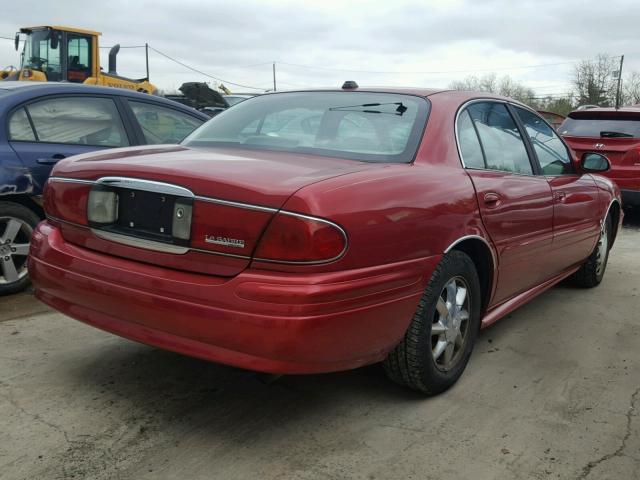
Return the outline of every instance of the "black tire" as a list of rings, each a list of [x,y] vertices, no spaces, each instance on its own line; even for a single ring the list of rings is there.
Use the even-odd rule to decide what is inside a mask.
[[[29,286],[30,282],[26,269],[27,256],[17,254],[14,245],[19,246],[23,246],[29,243],[31,233],[41,219],[35,212],[20,204],[6,201],[0,201],[0,251],[2,254],[0,257],[0,296],[16,293],[23,290]],[[22,224],[19,231],[14,238],[10,239],[4,237],[8,229],[8,222],[12,219],[16,220]],[[19,273],[18,279],[9,281],[5,275],[5,263],[8,257],[16,269]]]
[[[613,236],[611,215],[608,215],[604,224],[605,229],[603,234],[599,239],[594,250],[585,262],[581,266],[579,270],[572,275],[571,279],[572,283],[580,287],[587,288],[593,288],[600,284],[605,274],[607,264]],[[606,239],[605,249],[601,249],[601,242]],[[602,255],[604,256],[601,262]]]
[[[443,392],[456,383],[468,363],[480,326],[481,289],[475,265],[469,256],[459,250],[446,253],[437,267],[420,301],[411,323],[403,339],[388,356],[383,363],[386,374],[394,381],[404,386],[432,395]],[[437,309],[439,298],[445,294],[444,288],[453,281],[465,286],[468,299],[468,319],[466,323],[465,338],[457,353],[453,353],[451,368],[442,368],[434,357],[434,339],[436,333],[432,336],[433,325],[441,325],[435,320],[442,317]],[[439,344],[444,333],[435,340]]]

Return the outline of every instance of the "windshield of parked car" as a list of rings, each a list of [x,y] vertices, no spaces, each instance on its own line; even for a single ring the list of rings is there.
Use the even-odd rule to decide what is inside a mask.
[[[181,143],[191,147],[216,147],[271,150],[337,157],[369,162],[411,162],[417,150],[430,105],[425,98],[410,95],[364,92],[292,92],[263,95],[246,100],[223,112],[192,133]]]
[[[568,117],[561,125],[558,130],[561,135],[604,138],[629,137],[640,138],[640,119],[590,119],[574,118]]]

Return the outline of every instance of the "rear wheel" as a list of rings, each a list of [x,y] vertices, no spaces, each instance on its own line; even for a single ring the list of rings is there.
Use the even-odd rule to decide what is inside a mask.
[[[603,224],[597,244],[594,250],[587,260],[582,264],[580,268],[572,277],[573,282],[577,285],[586,288],[591,288],[600,284],[604,276],[608,260],[609,253],[611,245],[612,233],[612,219],[609,214]]]
[[[390,378],[398,383],[431,395],[440,393],[452,386],[462,374],[470,357],[480,324],[480,282],[473,261],[464,252],[454,251],[445,255],[435,271],[421,299],[415,314],[403,340],[389,355],[384,362],[385,371]]]
[[[37,214],[22,205],[11,202],[0,202],[0,296],[21,291],[29,285],[29,281],[27,269],[27,257],[29,249],[30,238],[33,230],[40,220]]]

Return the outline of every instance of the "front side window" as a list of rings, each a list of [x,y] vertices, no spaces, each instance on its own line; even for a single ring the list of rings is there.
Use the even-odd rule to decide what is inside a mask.
[[[522,108],[514,107],[524,126],[533,146],[541,168],[544,175],[555,175],[570,174],[574,173],[569,152],[563,143],[551,127],[538,116],[535,114]]]
[[[61,97],[39,101],[26,106],[35,128],[38,141],[45,142],[114,147],[125,146],[129,144],[119,113],[113,101],[107,98],[85,97]]]
[[[147,144],[173,144],[181,141],[203,123],[203,121],[192,116],[173,109],[160,106],[144,102],[128,101],[141,128]]]
[[[9,136],[11,141],[35,141],[36,139],[30,123],[24,108],[15,111],[11,116],[9,120]]]
[[[485,168],[519,174],[534,174],[525,145],[515,122],[505,105],[498,102],[480,102],[471,104],[467,109],[478,133],[485,156]]]
[[[426,99],[409,95],[366,92],[292,92],[264,95],[252,98],[238,104],[215,117],[187,138],[182,144],[194,147],[252,148],[328,156],[371,162],[407,163],[412,161],[419,145],[430,106]]]

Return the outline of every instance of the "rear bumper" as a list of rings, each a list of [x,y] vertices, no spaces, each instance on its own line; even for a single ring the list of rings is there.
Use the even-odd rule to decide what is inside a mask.
[[[631,206],[634,207],[640,207],[640,190],[635,190],[621,189],[621,195],[623,207]]]
[[[314,373],[349,369],[382,360],[404,335],[425,286],[440,258],[436,256],[400,263],[339,272],[307,274],[287,274],[249,269],[231,279],[177,271],[111,256],[76,246],[65,241],[58,228],[44,221],[34,232],[29,263],[30,273],[39,299],[70,317],[129,339],[192,356],[244,368],[275,373]]]

